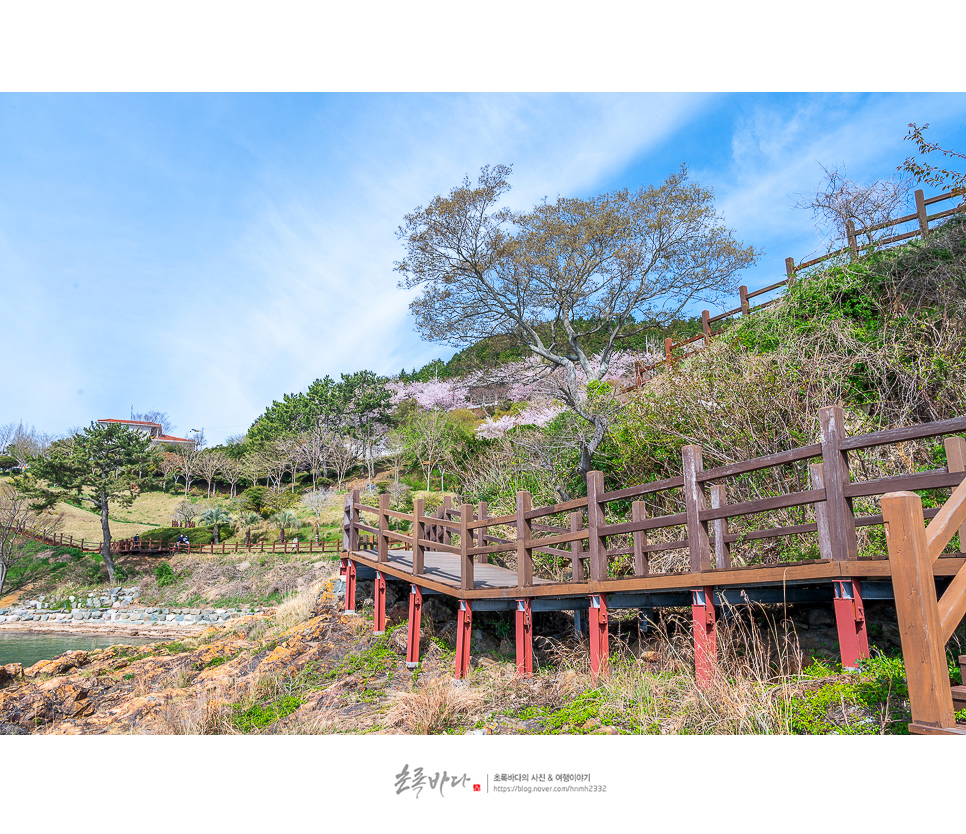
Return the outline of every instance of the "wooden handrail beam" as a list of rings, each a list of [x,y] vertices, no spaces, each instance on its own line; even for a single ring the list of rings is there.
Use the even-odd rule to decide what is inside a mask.
[[[960,526],[966,522],[966,481],[963,481],[953,492],[930,524],[926,532],[927,551],[932,562],[936,561]]]

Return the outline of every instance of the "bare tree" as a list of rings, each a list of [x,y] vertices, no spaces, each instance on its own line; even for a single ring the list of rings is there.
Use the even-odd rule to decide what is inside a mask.
[[[161,454],[158,465],[163,477],[162,486],[163,491],[166,487],[166,478],[175,472],[175,483],[180,466],[180,459],[176,453],[166,451]]]
[[[401,431],[401,437],[410,456],[417,461],[426,475],[427,481],[426,490],[430,489],[432,471],[447,462],[450,451],[458,441],[456,424],[445,412],[433,410],[416,413]]]
[[[359,448],[357,442],[351,438],[336,435],[332,437],[331,441],[328,445],[327,457],[337,477],[337,488],[341,490],[348,471],[359,461]]]
[[[887,180],[875,180],[866,185],[860,185],[848,178],[846,170],[821,166],[825,176],[813,198],[800,198],[794,207],[810,210],[816,221],[816,230],[830,240],[830,248],[847,239],[849,222],[853,224],[859,234],[863,236],[866,243],[874,244],[875,234],[869,227],[888,222],[902,215],[908,206],[911,182],[907,177],[897,177]]]
[[[420,334],[431,340],[462,347],[498,333],[508,336],[562,372],[558,397],[594,428],[581,446],[580,472],[591,469],[592,457],[608,426],[588,405],[586,389],[604,378],[620,342],[652,326],[669,322],[696,300],[710,301],[735,288],[735,273],[757,260],[757,252],[736,242],[714,211],[712,191],[688,182],[685,167],[660,186],[618,191],[586,199],[559,198],[521,214],[497,206],[508,189],[508,166],[484,167],[474,188],[467,177],[461,186],[408,214],[398,234],[406,246],[406,257],[395,266],[404,277],[400,287],[423,290],[410,304]]]
[[[321,512],[327,506],[332,503],[334,496],[333,490],[327,488],[315,490],[305,493],[301,497],[302,503],[310,509],[316,517],[315,531],[316,539],[318,536],[318,529],[321,522]]]
[[[167,413],[156,410],[140,413],[132,413],[131,419],[133,420],[156,423],[160,425],[164,434],[169,434],[174,427],[174,425],[170,417]]]
[[[7,452],[17,460],[19,469],[23,472],[31,458],[43,454],[49,446],[51,441],[50,437],[39,432],[32,426],[27,426],[21,420],[13,431],[7,446]]]
[[[187,525],[195,519],[200,514],[200,509],[194,504],[189,501],[183,501],[175,508],[175,516],[183,525]]]
[[[47,512],[37,513],[31,507],[29,498],[6,484],[0,484],[0,595],[2,593],[8,572],[30,553],[26,546],[25,533],[30,532],[40,535],[51,534],[59,521],[59,517]]]
[[[242,460],[225,455],[221,455],[221,460],[220,475],[229,483],[230,489],[230,497],[235,498],[237,491],[237,485],[240,480],[245,477],[245,473]]]
[[[394,474],[394,483],[399,483],[400,471],[401,464],[407,455],[407,448],[406,439],[403,433],[397,430],[388,432],[384,445],[385,456],[393,466]]]
[[[178,459],[178,470],[180,474],[184,479],[185,487],[184,494],[187,498],[193,477],[197,474],[198,461],[200,453],[197,449],[183,445],[178,447],[175,453]]]
[[[213,450],[207,450],[200,453],[197,458],[196,466],[198,474],[206,481],[207,487],[206,497],[211,497],[212,491],[212,484],[222,468],[223,464],[224,456]]]

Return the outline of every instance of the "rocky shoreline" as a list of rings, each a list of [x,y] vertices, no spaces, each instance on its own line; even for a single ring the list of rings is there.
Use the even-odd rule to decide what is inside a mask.
[[[28,622],[0,623],[0,640],[5,633],[64,634],[98,636],[118,636],[172,638],[195,636],[199,633],[198,624],[161,624],[125,621],[87,621],[82,623],[66,622]],[[218,624],[203,623],[208,628]]]

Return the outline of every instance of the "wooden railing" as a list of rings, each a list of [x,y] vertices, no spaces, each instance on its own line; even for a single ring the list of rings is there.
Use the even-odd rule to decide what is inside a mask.
[[[953,434],[966,431],[966,417],[848,437],[841,406],[820,409],[820,442],[750,460],[704,469],[701,446],[683,447],[681,476],[605,492],[602,472],[588,473],[586,497],[533,509],[530,492],[517,493],[515,514],[491,517],[486,504],[452,506],[448,499],[434,514],[426,513],[424,499],[416,499],[412,513],[391,511],[388,494],[379,495],[378,506],[362,504],[358,489],[345,497],[343,549],[359,553],[362,533],[372,534],[377,561],[387,563],[393,543],[404,543],[413,549],[412,575],[423,576],[425,551],[436,551],[460,556],[461,589],[472,590],[474,565],[501,554],[515,555],[519,594],[534,585],[534,553],[548,554],[569,563],[569,578],[554,578],[561,593],[586,589],[586,582],[597,583],[615,577],[615,558],[632,556],[626,576],[649,576],[653,554],[686,549],[689,571],[699,573],[731,569],[734,544],[813,533],[817,539],[820,560],[858,560],[857,528],[883,524],[883,515],[855,516],[854,500],[882,495],[898,489],[919,490],[957,487],[966,476],[966,440]],[[941,469],[854,481],[850,472],[850,455],[864,449],[946,435],[947,466]],[[729,504],[729,494],[736,495],[736,481],[755,473],[795,464],[807,467],[810,488]],[[811,507],[814,522],[731,531],[728,523],[766,512]],[[648,518],[643,498],[665,497],[664,506],[673,511]],[[648,542],[649,534],[664,530],[666,541]],[[375,516],[375,524],[362,523],[361,514]],[[925,511],[926,518],[939,514],[939,509]]]
[[[322,542],[274,541],[267,547],[264,541],[248,546],[238,540],[230,542],[179,545],[170,540],[166,542],[161,539],[142,539],[136,544],[133,538],[117,539],[111,542],[111,553],[122,555],[143,552],[163,552],[226,553],[246,551],[264,553],[327,553],[338,554],[342,549],[339,542]],[[76,548],[86,552],[101,552],[102,542],[90,542],[82,538],[76,541],[72,535],[64,534],[45,534],[34,531],[25,531],[23,535],[37,541],[55,546]],[[366,545],[374,544],[374,540],[364,539]]]
[[[712,325],[735,316],[744,316],[777,303],[780,296],[756,305],[751,304],[752,299],[779,289],[783,290],[794,283],[799,272],[844,254],[853,259],[860,257],[865,250],[879,249],[915,238],[928,236],[931,223],[966,211],[966,202],[950,209],[929,215],[927,207],[964,195],[961,188],[926,199],[922,190],[915,191],[916,213],[856,230],[851,220],[847,222],[847,246],[796,265],[793,257],[785,258],[786,277],[780,281],[749,293],[745,285],[739,288],[740,303],[738,307],[711,316],[708,310],[702,311],[702,333],[677,342],[669,337],[665,339],[663,360],[649,364],[635,363],[636,387],[640,387],[649,373],[663,367],[670,369],[674,363],[684,357],[679,351],[698,342],[708,345],[713,337],[721,333],[723,328],[712,329]],[[918,222],[917,228],[909,232],[873,240],[874,242],[859,244],[859,236],[871,236],[877,231],[902,225],[910,222]]]

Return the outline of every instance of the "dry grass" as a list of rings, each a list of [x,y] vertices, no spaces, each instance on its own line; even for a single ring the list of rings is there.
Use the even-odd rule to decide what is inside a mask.
[[[410,692],[393,693],[390,697],[390,706],[386,716],[387,725],[404,729],[407,733],[423,735],[439,733],[452,726],[479,706],[481,701],[481,694],[461,684],[445,679],[433,678],[424,685]]]

